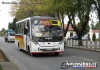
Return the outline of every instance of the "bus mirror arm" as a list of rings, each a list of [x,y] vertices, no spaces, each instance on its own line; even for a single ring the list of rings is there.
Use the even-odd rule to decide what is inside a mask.
[[[24,30],[24,34],[27,34],[28,30],[28,27],[25,26]]]
[[[25,26],[26,29],[29,29],[27,28],[29,27]]]

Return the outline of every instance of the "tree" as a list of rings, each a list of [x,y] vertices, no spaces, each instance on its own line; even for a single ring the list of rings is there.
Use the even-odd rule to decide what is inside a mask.
[[[91,0],[91,1],[94,6],[92,6],[92,11],[96,11],[97,17],[98,15],[99,23],[100,21],[100,0]]]
[[[99,26],[100,22],[98,22],[95,26],[95,30],[99,30]]]
[[[96,40],[96,36],[95,33],[93,33],[92,38],[93,42],[94,41]]]
[[[17,21],[15,17],[13,20],[13,22],[9,22],[8,26],[8,30],[9,29],[15,30],[16,25],[16,21]]]
[[[10,15],[12,15],[12,16],[16,16],[16,18],[18,21],[24,19],[25,18],[34,16],[36,14],[38,15],[37,13],[39,13],[39,11],[37,9],[40,9],[41,10],[43,7],[41,7],[41,4],[42,2],[41,2],[42,0],[20,0],[19,3],[22,3],[22,4],[13,4],[13,5],[11,5],[11,12]],[[44,13],[41,11],[42,14]],[[46,2],[47,0],[45,0]],[[38,5],[40,5],[40,7]],[[16,2],[16,1],[13,1]],[[44,1],[44,0],[43,0]],[[40,7],[41,7],[41,8]]]
[[[69,20],[68,24],[71,24],[73,29],[74,29],[79,39],[79,45],[82,45],[82,40],[81,42],[82,36],[83,35],[87,25],[88,25],[88,22],[90,18],[89,17],[91,5],[92,5],[91,0],[75,0],[74,4],[75,8],[73,12],[73,9],[70,9],[70,15],[68,16]],[[80,29],[78,29],[75,23],[76,23],[75,20],[75,16],[77,16],[79,18],[80,22],[79,24],[82,23],[82,28]],[[66,29],[67,29],[67,28],[66,27]],[[66,32],[67,32],[67,31],[66,30]]]
[[[92,29],[95,30],[96,28],[94,24],[91,24]]]
[[[88,23],[85,29],[84,29],[82,37],[83,36],[85,35],[89,32],[90,28],[90,27]],[[75,27],[79,30],[83,29],[82,28],[82,23],[79,22],[77,26]]]
[[[0,35],[3,36],[6,32],[5,28],[2,28],[1,32],[0,30]]]

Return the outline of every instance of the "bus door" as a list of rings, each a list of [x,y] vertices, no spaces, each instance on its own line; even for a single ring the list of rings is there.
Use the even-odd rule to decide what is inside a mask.
[[[29,39],[30,35],[30,27],[29,20],[27,21],[26,22],[24,29],[24,42],[25,48],[23,49],[28,49],[27,46],[29,43],[30,42],[28,42],[30,38]]]
[[[17,26],[15,27],[19,29],[16,29],[16,33],[17,33],[19,34],[15,34],[15,40],[19,41],[17,42],[15,41],[16,46],[17,45],[22,49],[24,49],[25,44],[24,43],[24,34],[23,33],[24,29],[23,26],[24,28],[24,23],[20,23],[16,25]],[[20,33],[21,33],[21,34],[20,35]]]

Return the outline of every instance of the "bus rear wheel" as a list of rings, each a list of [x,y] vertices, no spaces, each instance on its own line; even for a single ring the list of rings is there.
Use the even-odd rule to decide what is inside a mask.
[[[22,50],[19,45],[19,42],[18,44],[18,50],[21,51]]]

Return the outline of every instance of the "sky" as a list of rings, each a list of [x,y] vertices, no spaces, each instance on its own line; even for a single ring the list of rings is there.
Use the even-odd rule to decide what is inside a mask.
[[[13,21],[13,17],[11,17],[9,13],[10,7],[11,4],[2,4],[2,2],[12,2],[12,0],[0,0],[0,30],[2,30],[2,28],[8,29],[8,23]]]

